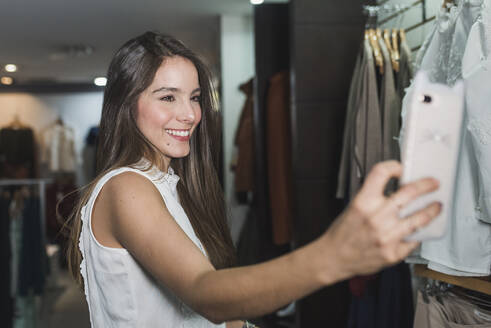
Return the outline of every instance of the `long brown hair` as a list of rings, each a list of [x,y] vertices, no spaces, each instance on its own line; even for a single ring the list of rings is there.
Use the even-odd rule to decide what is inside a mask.
[[[113,169],[134,164],[144,157],[160,167],[162,154],[138,129],[135,120],[137,102],[140,95],[152,82],[157,70],[166,58],[179,56],[190,60],[197,68],[201,93],[202,118],[190,140],[190,154],[184,158],[172,159],[171,165],[181,179],[177,186],[180,201],[196,233],[206,250],[212,264],[218,269],[232,266],[235,262],[235,252],[226,220],[223,193],[218,180],[217,172],[219,156],[220,137],[219,116],[215,92],[208,69],[199,58],[181,42],[172,37],[153,32],[147,32],[142,35],[130,40],[119,49],[113,58],[109,67],[104,95],[98,147],[98,177],[87,186],[66,224],[70,238],[67,253],[69,268],[73,276],[79,283],[84,284],[79,270],[82,257],[78,246],[81,229],[81,209],[87,202],[97,182],[104,174]]]

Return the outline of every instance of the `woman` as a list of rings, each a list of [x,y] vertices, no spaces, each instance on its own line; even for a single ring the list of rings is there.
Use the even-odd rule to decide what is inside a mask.
[[[268,313],[321,288],[357,274],[368,274],[401,260],[418,244],[403,241],[404,237],[426,224],[439,213],[440,205],[434,204],[404,220],[397,218],[400,208],[416,197],[436,189],[437,182],[428,178],[406,186],[387,199],[382,193],[389,178],[401,176],[401,165],[396,162],[381,163],[369,174],[365,185],[349,207],[321,237],[308,245],[282,257],[258,265],[234,268],[234,250],[226,223],[222,196],[215,169],[218,147],[217,109],[209,73],[201,61],[180,42],[168,36],[148,32],[127,42],[115,55],[110,65],[101,118],[99,154],[101,173],[88,189],[71,217],[71,245],[69,253],[71,271],[85,290],[93,327],[225,327],[242,327],[244,323],[238,320]]]

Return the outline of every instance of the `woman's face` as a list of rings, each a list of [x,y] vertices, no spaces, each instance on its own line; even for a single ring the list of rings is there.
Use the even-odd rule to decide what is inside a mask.
[[[200,88],[197,70],[192,62],[182,57],[175,56],[165,59],[157,71],[152,83],[140,96],[138,100],[136,124],[145,137],[164,154],[167,167],[172,158],[180,158],[188,155],[190,150],[189,140],[196,127],[201,119],[200,96]]]

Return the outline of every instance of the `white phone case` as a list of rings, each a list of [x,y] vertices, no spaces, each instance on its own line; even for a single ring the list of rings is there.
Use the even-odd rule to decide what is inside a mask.
[[[401,185],[426,177],[432,177],[439,180],[440,185],[438,190],[417,199],[401,210],[400,215],[402,219],[438,200],[443,206],[441,213],[429,224],[408,237],[407,240],[416,240],[420,241],[439,238],[445,234],[447,223],[452,212],[455,182],[457,170],[457,166],[461,143],[464,114],[464,86],[462,81],[458,81],[453,88],[439,84],[430,83],[424,72],[419,72],[415,78],[415,82],[409,105],[404,138],[401,153],[403,168],[403,173],[401,179]]]

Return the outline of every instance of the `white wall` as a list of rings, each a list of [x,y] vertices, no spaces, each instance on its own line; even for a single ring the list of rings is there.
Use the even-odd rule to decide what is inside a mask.
[[[0,108],[2,112],[0,116],[0,127],[7,125],[12,121],[16,114],[23,123],[31,127],[34,131],[38,144],[40,144],[42,131],[53,123],[57,118],[61,118],[65,125],[72,127],[75,132],[75,145],[78,158],[77,184],[81,185],[87,182],[81,168],[81,155],[85,142],[85,138],[90,127],[99,124],[102,106],[103,92],[88,92],[84,93],[42,94],[16,93],[0,93]]]
[[[233,237],[235,240],[241,225],[236,222],[241,220],[241,207],[235,205],[233,201],[233,172],[230,171],[230,164],[234,151],[233,142],[242,107],[246,97],[238,89],[239,85],[245,82],[255,74],[254,61],[254,41],[253,20],[251,16],[221,16],[221,44],[222,102],[221,107],[224,120],[223,128],[224,144],[224,164],[225,195],[227,203],[232,213],[232,220],[230,223]]]

